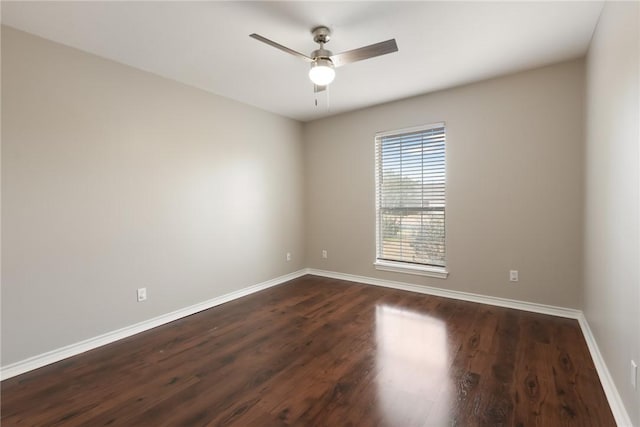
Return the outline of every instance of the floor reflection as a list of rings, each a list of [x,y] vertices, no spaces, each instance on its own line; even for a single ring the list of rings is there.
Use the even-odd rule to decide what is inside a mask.
[[[390,425],[432,425],[428,420],[434,421],[443,417],[438,414],[446,405],[449,393],[448,376],[448,356],[446,323],[423,313],[385,305],[377,305],[376,310],[377,369],[378,373],[376,381],[379,407],[386,422]]]

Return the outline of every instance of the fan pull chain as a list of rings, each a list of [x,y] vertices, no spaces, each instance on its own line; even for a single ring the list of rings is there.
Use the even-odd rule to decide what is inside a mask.
[[[328,86],[327,86],[323,92],[326,94],[326,100],[327,112],[330,112],[330,98],[329,93],[330,95],[330,90]],[[318,86],[314,85],[314,103],[315,107],[318,107],[318,93],[321,93],[315,90]]]

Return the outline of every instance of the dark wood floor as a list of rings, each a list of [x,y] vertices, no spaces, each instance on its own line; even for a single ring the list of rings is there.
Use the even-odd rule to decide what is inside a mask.
[[[615,426],[614,421],[577,321],[311,276],[306,276],[283,285],[237,300],[3,382],[1,392],[2,426],[104,426],[285,426],[599,426]]]

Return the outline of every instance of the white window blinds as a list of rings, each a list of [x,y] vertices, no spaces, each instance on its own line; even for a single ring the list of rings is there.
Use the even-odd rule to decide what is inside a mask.
[[[445,127],[444,122],[423,127],[376,134],[376,204],[377,226],[377,261],[390,261],[439,267],[445,267]]]

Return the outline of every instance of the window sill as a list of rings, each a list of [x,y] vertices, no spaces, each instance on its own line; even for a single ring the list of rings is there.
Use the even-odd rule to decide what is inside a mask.
[[[379,260],[374,263],[375,269],[380,270],[400,273],[404,273],[446,279],[448,275],[448,271],[444,267],[426,266],[411,265],[403,263],[398,263],[386,261],[379,261]]]

